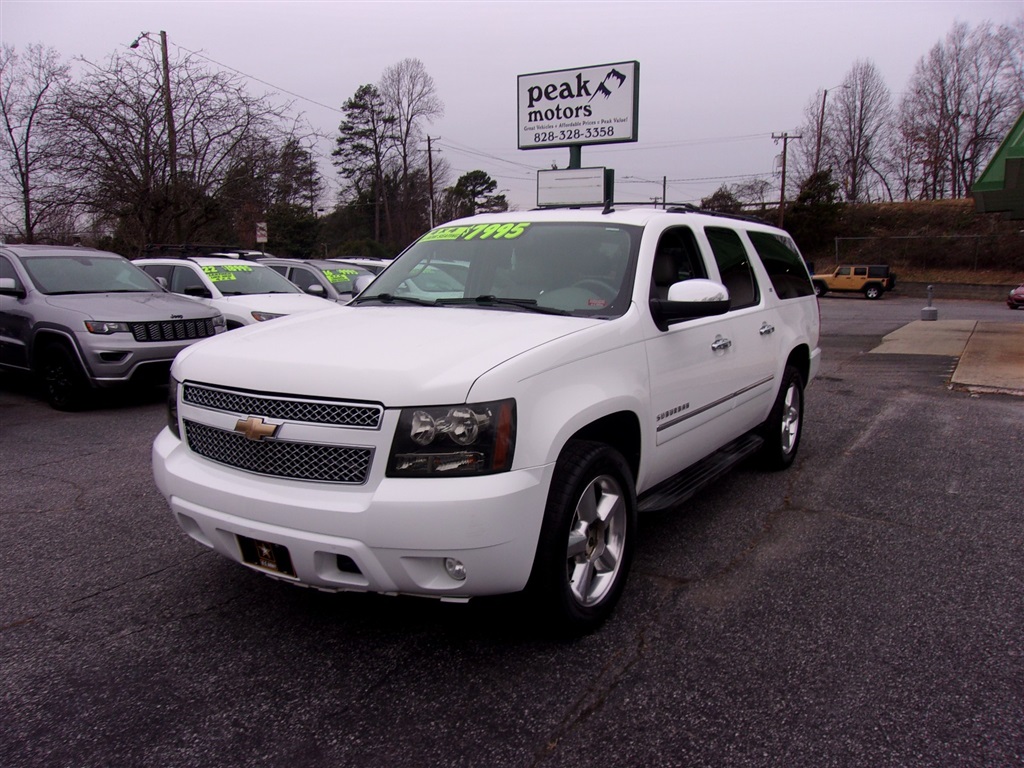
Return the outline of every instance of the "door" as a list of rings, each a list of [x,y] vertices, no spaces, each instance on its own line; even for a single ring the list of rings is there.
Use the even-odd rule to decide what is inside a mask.
[[[27,350],[32,327],[32,319],[27,306],[27,299],[20,299],[14,296],[0,294],[0,364],[25,368],[29,367]],[[16,288],[25,288],[24,283],[17,274],[12,264],[6,257],[0,256],[0,278],[13,278]]]

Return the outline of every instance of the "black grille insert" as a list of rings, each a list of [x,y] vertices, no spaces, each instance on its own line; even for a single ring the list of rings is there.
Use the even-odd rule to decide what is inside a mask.
[[[377,429],[380,425],[382,410],[379,406],[348,403],[287,398],[276,398],[189,384],[185,384],[183,396],[184,402],[203,407],[226,412],[291,421],[370,429]]]
[[[274,440],[251,440],[240,434],[185,420],[184,425],[189,449],[210,460],[250,472],[271,476],[334,483],[361,484],[365,482],[372,458],[372,449]]]
[[[135,340],[141,342],[184,341],[205,338],[215,335],[215,329],[212,319],[198,319],[186,320],[182,319],[148,322],[130,322],[129,326]]]

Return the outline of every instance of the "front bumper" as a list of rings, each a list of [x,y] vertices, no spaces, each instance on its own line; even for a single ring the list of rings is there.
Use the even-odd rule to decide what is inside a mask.
[[[83,332],[78,335],[78,344],[91,380],[98,387],[117,386],[145,376],[147,381],[157,381],[166,383],[172,363],[178,353],[202,339],[142,343],[135,341],[129,333],[102,335]]]
[[[222,466],[195,456],[165,428],[154,441],[152,457],[156,484],[169,503],[177,522],[193,539],[224,556],[277,578],[328,591],[360,591],[428,596],[455,599],[519,591],[526,586],[532,566],[554,465],[480,477],[409,479],[383,478],[375,487],[335,485],[270,478]],[[241,537],[285,547],[294,571],[293,577],[247,561]],[[457,580],[446,571],[445,558],[454,558],[465,567],[465,579]]]

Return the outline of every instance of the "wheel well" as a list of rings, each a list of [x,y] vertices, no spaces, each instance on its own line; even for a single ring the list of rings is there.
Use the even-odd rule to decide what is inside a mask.
[[[639,469],[641,446],[639,421],[635,413],[625,411],[608,415],[589,424],[573,435],[572,439],[588,440],[608,445],[620,453],[629,466],[635,482]]]
[[[801,345],[792,350],[787,360],[787,365],[793,365],[800,373],[805,385],[807,384],[810,371],[810,353],[809,348],[805,345]]]
[[[54,345],[59,345],[65,348],[81,366],[82,361],[77,349],[72,341],[67,338],[64,334],[52,331],[41,331],[33,338],[30,363],[33,371],[37,370],[42,361],[41,356],[46,349]]]

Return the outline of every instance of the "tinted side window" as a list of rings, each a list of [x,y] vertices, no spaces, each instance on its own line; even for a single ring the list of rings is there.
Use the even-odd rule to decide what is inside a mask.
[[[142,265],[142,269],[151,277],[155,279],[163,278],[166,282],[164,284],[169,286],[172,267],[168,265],[152,264],[145,265]]]
[[[302,268],[292,268],[290,280],[306,292],[312,285],[319,285],[319,283],[314,275]]]
[[[12,278],[15,282],[15,286],[20,289],[22,287],[20,278],[18,276],[12,264],[4,257],[0,257],[0,278]]]
[[[685,227],[675,227],[664,232],[659,239],[654,260],[650,293],[651,297],[665,299],[669,288],[674,283],[694,278],[706,278],[707,274],[694,236],[691,230]]]
[[[777,295],[782,299],[813,295],[813,287],[803,260],[792,241],[786,238],[769,233],[751,231],[747,233],[767,272]]]
[[[856,276],[863,277],[867,275],[867,267],[855,267],[854,270],[854,275]]]
[[[177,293],[186,293],[190,288],[194,291],[206,291],[206,288],[198,274],[191,267],[175,266],[173,270],[170,286],[171,291]]]
[[[871,277],[877,277],[879,278],[888,276],[888,267],[884,266],[869,266],[868,269],[868,275]]]
[[[760,299],[758,286],[745,248],[738,234],[732,229],[708,227],[705,231],[713,251],[719,270],[722,282],[729,291],[730,299],[730,309],[734,309],[756,305]]]
[[[850,267],[841,267],[837,270],[836,275],[841,276],[851,276],[851,271]]]

